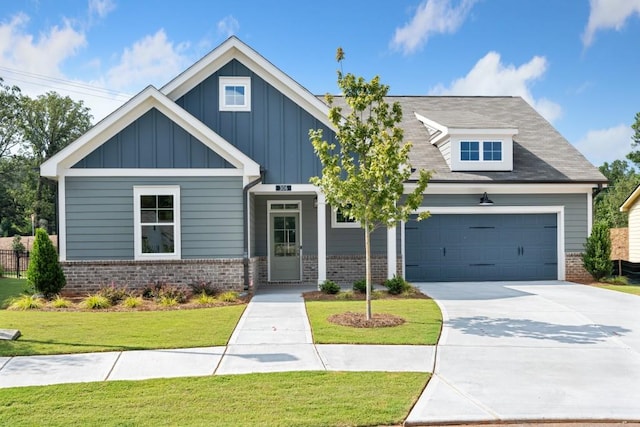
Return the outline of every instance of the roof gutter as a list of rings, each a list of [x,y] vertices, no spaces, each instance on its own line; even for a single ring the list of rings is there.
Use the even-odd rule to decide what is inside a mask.
[[[264,170],[260,169],[260,177],[244,186],[243,191],[243,219],[244,217],[243,226],[243,267],[244,289],[245,291],[249,291],[250,286],[249,277],[249,228],[248,223],[249,219],[248,204],[248,194],[249,190],[262,181],[264,176]]]

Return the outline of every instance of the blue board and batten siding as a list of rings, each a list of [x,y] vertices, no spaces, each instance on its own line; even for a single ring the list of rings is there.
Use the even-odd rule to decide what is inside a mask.
[[[201,142],[153,107],[143,115],[107,141],[75,165],[74,168],[230,168],[234,167]]]
[[[259,164],[265,171],[263,183],[296,183],[309,184],[309,177],[321,175],[321,165],[309,140],[309,129],[323,129],[324,138],[332,141],[333,133],[317,119],[238,61],[232,60],[175,102],[182,107]],[[251,77],[251,112],[219,111],[219,76],[236,76]]]
[[[133,177],[66,177],[66,214],[67,260],[134,260],[133,187],[147,185],[180,185],[181,207],[182,259],[231,258],[242,257],[243,249],[242,177],[175,177],[171,178]]]

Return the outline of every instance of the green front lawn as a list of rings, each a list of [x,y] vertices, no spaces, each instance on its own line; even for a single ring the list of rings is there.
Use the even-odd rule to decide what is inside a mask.
[[[19,296],[24,290],[26,287],[26,279],[4,278],[0,278],[0,309],[5,308],[9,305],[10,301],[13,297]]]
[[[195,425],[236,426],[243,425],[276,426],[352,426],[401,424],[428,381],[429,375],[424,373],[342,372],[290,372],[284,373],[200,377],[138,381],[124,381],[3,389],[0,395],[0,425],[22,426],[41,425],[54,426],[87,425],[113,426],[130,425],[141,426],[174,425],[186,426]]]
[[[68,312],[0,310],[0,324],[3,329],[19,329],[23,335],[16,341],[0,341],[0,356],[33,355],[149,349],[218,346],[226,345],[246,305],[231,306],[186,310],[151,311],[101,312]]]
[[[326,319],[331,315],[347,312],[365,312],[365,301],[306,301],[306,307],[315,343],[324,344],[388,344],[429,345],[437,343],[442,324],[442,315],[436,303],[430,299],[380,299],[372,301],[372,313],[390,313],[404,318],[406,322],[399,326],[383,328],[357,328],[342,326],[330,322]]]
[[[640,286],[636,285],[599,285],[597,286],[603,288],[636,295],[640,295]]]

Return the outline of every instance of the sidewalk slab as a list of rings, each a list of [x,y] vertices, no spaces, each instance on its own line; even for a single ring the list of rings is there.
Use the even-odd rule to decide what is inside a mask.
[[[53,384],[104,381],[108,375],[121,352],[107,352],[105,353],[94,353],[42,356],[28,356],[14,357],[5,364],[0,371],[0,388],[39,385],[49,385]]]
[[[347,345],[326,344],[315,346],[327,370],[336,371],[375,371],[398,372],[432,372],[435,346],[385,345]]]
[[[216,375],[297,371],[326,370],[313,344],[275,344],[270,346],[260,345],[229,345],[220,365],[216,371]]]
[[[225,347],[208,347],[204,348],[172,349],[132,351],[123,352],[113,369],[107,380],[139,380],[157,378],[165,378],[213,375],[225,351]]]

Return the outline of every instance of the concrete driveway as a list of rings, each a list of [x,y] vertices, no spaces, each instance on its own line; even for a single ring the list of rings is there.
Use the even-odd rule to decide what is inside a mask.
[[[640,297],[566,282],[550,281],[546,282],[447,283],[418,284],[421,290],[436,299],[443,312],[444,326],[437,352],[434,376],[407,419],[407,424],[437,423],[467,421],[546,420],[640,420]]]

